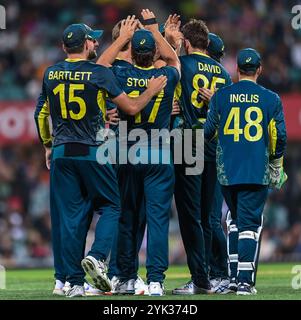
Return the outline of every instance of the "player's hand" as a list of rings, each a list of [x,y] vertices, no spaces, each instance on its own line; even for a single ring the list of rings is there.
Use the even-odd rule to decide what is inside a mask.
[[[113,125],[118,125],[118,123],[120,120],[117,110],[117,108],[112,109],[108,110],[106,112],[106,123]]]
[[[166,21],[164,27],[165,25],[165,28],[169,26],[170,25],[177,25],[180,21],[180,15],[174,14],[173,15],[169,15],[169,16]]]
[[[199,93],[202,99],[207,102],[211,102],[210,101],[215,92],[211,91],[210,89],[204,88],[200,88],[199,91]]]
[[[172,111],[171,115],[176,115],[180,114],[181,110],[179,104],[177,100],[174,100],[173,103]]]
[[[53,148],[45,147],[45,156],[46,166],[49,171],[50,169],[51,163],[51,159],[52,149]]]
[[[156,78],[153,77],[149,79],[147,88],[151,91],[153,96],[156,95],[166,86],[167,82],[167,77],[162,75]]]
[[[269,187],[272,188],[280,189],[287,179],[287,177],[286,173],[285,173],[282,165],[283,159],[281,158],[277,159],[275,159],[269,162]]]
[[[135,17],[135,15],[131,15],[133,16],[128,16],[127,19],[122,20],[121,26],[120,29],[120,37],[122,37],[126,39],[127,40],[131,40],[136,29],[138,24],[138,20]]]
[[[141,13],[142,18],[143,17],[144,22],[146,21],[144,20],[155,19],[156,19],[155,14],[151,11],[148,9],[143,9]],[[159,30],[159,27],[158,23],[153,23],[155,24],[144,24],[144,28],[152,32],[155,32]]]
[[[184,38],[182,33],[180,31],[181,22],[180,20],[180,16],[176,14],[172,15],[170,15],[164,25],[165,35],[166,40],[175,48],[181,48],[182,43]]]

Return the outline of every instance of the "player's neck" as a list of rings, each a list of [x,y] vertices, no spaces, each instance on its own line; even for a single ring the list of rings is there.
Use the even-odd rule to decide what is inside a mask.
[[[197,48],[190,47],[188,50],[188,54],[193,54],[191,53],[197,52],[207,55],[207,50],[205,50]]]
[[[74,54],[69,54],[67,55],[67,59],[74,60],[87,60],[87,58],[85,54],[79,53],[72,53]]]
[[[239,73],[239,81],[245,80],[255,82],[253,83],[257,83],[257,77],[252,76],[240,75]]]
[[[133,62],[131,58],[131,55],[129,51],[122,51],[124,52],[120,51],[117,57],[117,59],[118,59],[126,61],[132,64]]]

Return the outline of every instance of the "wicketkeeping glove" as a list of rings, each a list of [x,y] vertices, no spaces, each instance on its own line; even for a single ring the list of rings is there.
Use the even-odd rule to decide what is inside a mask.
[[[282,164],[283,166],[283,159],[282,157],[278,159],[271,160],[269,164],[269,187],[271,188],[280,189],[286,181],[288,178],[286,173],[285,173]]]

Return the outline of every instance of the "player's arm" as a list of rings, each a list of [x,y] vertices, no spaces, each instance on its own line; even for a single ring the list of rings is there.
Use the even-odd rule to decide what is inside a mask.
[[[216,131],[219,125],[219,116],[217,108],[217,94],[214,94],[210,101],[208,115],[206,121],[204,125],[204,136],[207,141],[208,141],[212,140],[215,136],[216,135]]]
[[[282,157],[284,153],[286,145],[287,140],[285,120],[284,118],[283,109],[282,103],[279,97],[278,98],[277,105],[275,111],[271,120],[269,124],[269,128],[270,148],[270,159],[278,159]]]
[[[269,134],[270,144],[269,142],[270,156],[269,162],[270,180],[269,184],[271,188],[275,188],[280,189],[287,179],[287,176],[283,169],[283,157],[286,145],[287,139],[285,122],[284,118],[283,109],[281,101],[279,97],[277,97],[277,105],[273,117],[270,121],[268,130]]]
[[[45,86],[45,82],[43,81],[42,91],[39,96],[34,115],[36,126],[40,140],[42,143],[45,149],[46,165],[49,170],[50,168],[50,162],[52,142],[52,139],[49,126],[49,116],[50,114],[49,109],[49,105],[46,92]]]
[[[144,24],[145,28],[152,32],[158,48],[160,52],[160,55],[162,58],[167,64],[167,66],[171,66],[176,68],[180,75],[180,62],[178,57],[175,51],[162,35],[159,30],[159,26],[156,22],[154,13],[148,9],[143,9],[141,13],[142,16],[144,20],[143,24]]]
[[[157,79],[153,77],[149,80],[147,89],[140,95],[136,98],[132,98],[126,95],[124,92],[111,100],[122,110],[126,113],[132,116],[139,112],[151,101],[152,97],[158,94],[166,85],[167,81],[167,77],[163,76],[159,76]]]
[[[106,49],[98,59],[96,63],[107,67],[110,67],[117,57],[122,48],[130,41],[137,27],[138,21],[136,20],[134,15],[132,16],[128,16],[127,19],[123,20],[121,24],[120,33],[119,37]]]
[[[173,48],[179,57],[180,53],[183,41],[183,35],[180,31],[180,24],[181,26],[180,16],[176,14],[172,15],[169,15],[169,16],[164,26],[165,37],[168,42]]]

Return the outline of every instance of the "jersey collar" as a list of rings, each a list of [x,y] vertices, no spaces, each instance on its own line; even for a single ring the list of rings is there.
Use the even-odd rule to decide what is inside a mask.
[[[201,55],[202,56],[209,57],[210,59],[210,56],[204,53],[196,51],[197,52],[192,52],[191,54]]]
[[[65,61],[69,62],[73,62],[84,61],[85,59],[80,58],[74,59],[66,58]]]
[[[241,81],[247,81],[251,82],[256,83],[256,81],[250,79],[246,79],[244,78],[240,80],[239,79],[239,83]]]
[[[135,65],[134,66],[134,67],[142,70],[150,70],[156,68],[154,66],[146,67],[142,67]]]

